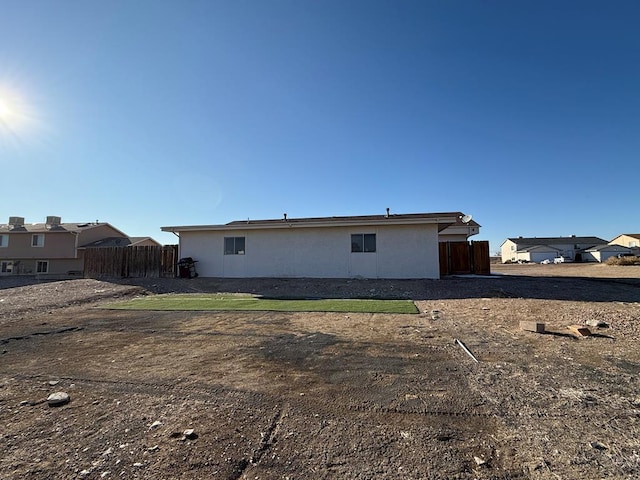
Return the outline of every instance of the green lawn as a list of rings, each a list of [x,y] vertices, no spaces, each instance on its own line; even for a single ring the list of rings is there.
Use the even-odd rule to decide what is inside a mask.
[[[411,300],[379,300],[357,299],[268,299],[244,295],[196,294],[169,294],[144,297],[110,304],[102,308],[126,310],[186,311],[272,311],[295,312],[347,312],[409,314],[415,314],[419,311]]]

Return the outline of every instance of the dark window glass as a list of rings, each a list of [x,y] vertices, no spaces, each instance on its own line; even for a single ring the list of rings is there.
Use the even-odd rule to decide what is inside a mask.
[[[245,237],[225,237],[224,242],[224,255],[236,255],[245,253]]]
[[[376,235],[374,234],[364,234],[364,252],[376,252]]]
[[[362,252],[364,247],[363,242],[363,238],[362,234],[352,234],[351,237],[351,252]]]
[[[234,254],[234,237],[225,237],[224,242],[224,249],[225,247],[224,254],[227,255]]]
[[[351,234],[351,252],[376,252],[376,234]]]
[[[235,240],[235,254],[244,254],[245,252],[245,237],[236,237]]]

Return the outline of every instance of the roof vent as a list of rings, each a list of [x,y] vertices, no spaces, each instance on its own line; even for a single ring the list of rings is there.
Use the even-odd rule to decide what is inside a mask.
[[[9,217],[9,226],[12,227],[23,227],[24,225],[24,217],[19,217],[15,216],[13,217]]]
[[[389,218],[390,214],[390,209],[388,206],[386,209],[386,213],[385,217],[388,218]]]
[[[46,227],[50,229],[50,228],[54,228],[60,226],[61,222],[61,217],[57,216],[47,216],[46,219]]]
[[[283,213],[283,221],[286,221],[287,219],[287,213]]]

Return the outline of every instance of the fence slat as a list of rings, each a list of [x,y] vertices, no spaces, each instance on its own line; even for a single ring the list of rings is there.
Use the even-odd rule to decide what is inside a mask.
[[[85,249],[84,258],[84,276],[88,278],[111,277],[148,277],[152,278],[167,277],[176,277],[177,265],[178,245],[166,245],[164,246],[112,247],[93,247]]]

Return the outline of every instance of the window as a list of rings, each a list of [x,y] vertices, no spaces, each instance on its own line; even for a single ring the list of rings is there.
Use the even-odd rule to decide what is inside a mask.
[[[0,235],[0,248],[2,247],[6,247],[8,246],[9,236],[7,235]]]
[[[0,263],[0,273],[12,273],[13,269],[13,262],[11,261],[3,261],[1,262]]]
[[[634,248],[632,247],[637,247],[637,242],[635,241],[630,241],[629,243],[629,247]],[[1,242],[0,245],[1,246],[2,246]]]
[[[224,237],[224,255],[245,255],[245,237]]]
[[[43,247],[44,245],[44,234],[36,234],[32,235],[32,247]]]
[[[376,234],[351,234],[351,252],[376,252]]]
[[[48,269],[49,263],[48,261],[37,261],[36,264],[36,273],[48,273]]]

